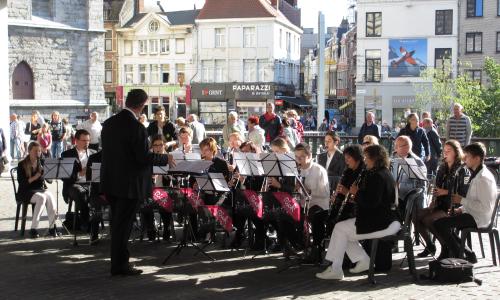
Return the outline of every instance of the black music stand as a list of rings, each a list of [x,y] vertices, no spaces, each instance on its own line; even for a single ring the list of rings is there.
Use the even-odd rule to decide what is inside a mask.
[[[187,199],[184,199],[182,207],[182,211],[185,216],[183,219],[183,235],[182,239],[163,261],[162,264],[166,264],[171,257],[175,254],[178,255],[185,248],[191,246],[202,252],[206,257],[213,261],[215,260],[202,249],[197,245],[193,241],[193,239],[196,243],[195,237],[190,220],[189,214],[190,210],[190,205]],[[189,161],[185,160],[183,161],[179,161],[175,167],[169,170],[169,174],[175,174],[180,176],[197,175],[203,174],[214,162],[204,160],[198,161]],[[199,191],[198,196],[199,198]]]
[[[56,179],[56,217],[54,224],[54,230],[56,226],[55,224],[59,219],[59,182],[57,179],[66,179],[70,178],[73,170],[74,163],[76,158],[47,158],[44,160],[43,167],[44,179]],[[67,234],[71,234],[67,227],[61,221],[61,227],[65,230]]]

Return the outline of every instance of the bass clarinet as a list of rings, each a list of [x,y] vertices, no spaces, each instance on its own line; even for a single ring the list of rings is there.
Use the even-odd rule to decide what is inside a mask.
[[[345,196],[344,200],[342,202],[335,220],[335,222],[339,222],[343,212],[344,208],[347,203],[353,196],[349,191]],[[351,186],[354,185],[359,185],[365,173],[365,169],[362,169],[356,180],[355,180]]]

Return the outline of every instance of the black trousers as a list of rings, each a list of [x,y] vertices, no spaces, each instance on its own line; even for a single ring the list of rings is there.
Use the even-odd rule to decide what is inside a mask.
[[[139,199],[131,199],[108,196],[111,208],[112,219],[111,222],[111,272],[118,272],[128,268],[129,262],[128,239],[129,239],[139,202]]]
[[[470,228],[476,228],[477,225],[473,217],[470,214],[464,213],[443,218],[436,220],[433,224],[437,234],[437,237],[445,251],[448,250],[450,255],[448,256],[458,258],[459,254],[461,241],[455,229]],[[471,255],[472,251],[466,246],[464,252],[466,256]]]
[[[155,231],[154,220],[154,210],[153,206],[147,206],[141,209],[141,216],[142,220],[144,223],[144,229],[149,233],[150,233]],[[163,228],[164,231],[169,232],[170,230],[170,225],[172,216],[172,212],[168,212],[164,209],[160,207],[158,210],[160,216],[164,227]]]
[[[88,229],[89,219],[89,194],[88,196],[89,187],[84,185],[77,184],[73,184],[68,190],[68,194],[70,198],[75,202],[75,207],[78,212],[79,210],[80,219],[83,229]]]

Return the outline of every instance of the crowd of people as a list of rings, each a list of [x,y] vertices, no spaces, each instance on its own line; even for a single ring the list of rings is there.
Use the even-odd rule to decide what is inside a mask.
[[[26,152],[18,165],[19,193],[24,201],[36,205],[30,234],[34,238],[39,236],[38,225],[44,206],[49,217],[50,234],[58,236],[59,232],[55,225],[55,198],[48,190],[43,175],[43,157],[60,157],[76,159],[71,177],[63,180],[63,199],[75,203],[79,229],[90,234],[91,245],[99,242],[100,214],[92,213],[109,204],[111,208],[111,275],[137,275],[143,272],[130,264],[127,244],[136,214],[140,215],[141,227],[151,241],[160,237],[171,242],[173,219],[180,223],[188,219],[193,232],[192,241],[213,241],[216,235],[215,223],[206,210],[194,209],[188,211],[167,209],[152,198],[152,189],[157,188],[169,191],[172,198],[192,197],[177,192],[192,189],[196,195],[200,187],[193,176],[153,173],[153,166],[174,166],[179,162],[173,158],[197,153],[199,160],[211,162],[208,173],[220,173],[231,189],[231,197],[214,191],[199,191],[205,205],[216,206],[230,213],[235,231],[230,247],[239,248],[248,238],[248,248],[255,251],[267,250],[281,252],[288,259],[303,251],[303,260],[317,264],[324,258],[332,264],[316,276],[322,279],[343,279],[345,266],[352,274],[368,271],[370,260],[360,241],[392,235],[401,229],[401,203],[405,196],[418,188],[429,189],[429,180],[434,183],[431,200],[424,191],[419,195],[413,220],[418,232],[425,242],[425,249],[417,256],[424,257],[437,253],[432,234],[442,244],[439,258],[459,257],[460,251],[455,229],[488,226],[497,197],[496,181],[483,163],[487,151],[481,143],[470,143],[470,121],[462,114],[460,104],[455,105],[455,112],[448,123],[450,138],[442,145],[429,116],[420,123],[418,115],[410,113],[406,126],[395,140],[395,153],[389,153],[379,142],[381,130],[375,123],[373,113],[368,113],[359,135],[359,144],[340,145],[341,139],[335,131],[327,130],[324,139],[325,151],[314,158],[310,144],[303,142],[304,127],[296,111],[290,110],[281,117],[275,113],[273,103],[267,103],[265,113],[260,116],[251,116],[243,123],[237,113],[230,112],[223,130],[223,142],[220,146],[215,139],[206,136],[205,129],[194,113],[185,119],[169,120],[162,106],[154,111],[154,120],[146,124],[141,112],[148,97],[144,90],[131,90],[126,99],[126,108],[101,124],[95,112],[73,132],[55,111],[46,124],[35,111],[29,123],[23,125],[15,115],[11,115],[11,140],[14,144],[13,157],[19,157]],[[298,176],[241,175],[236,159],[243,153],[286,155],[296,160]],[[401,160],[410,161],[424,173],[431,175],[430,179],[416,179],[401,171],[398,164]],[[101,163],[100,183],[91,183],[92,163]],[[250,208],[251,194],[262,201],[262,212]],[[284,202],[291,200],[300,211],[299,215],[291,214]],[[466,247],[464,257],[473,263],[477,260],[473,252]],[[17,143],[18,134],[30,136],[27,148],[22,139]],[[156,226],[155,211],[159,213],[162,226]],[[244,232],[255,227],[253,239]],[[328,248],[323,247],[325,239],[329,239]],[[346,253],[351,263],[345,263]]]

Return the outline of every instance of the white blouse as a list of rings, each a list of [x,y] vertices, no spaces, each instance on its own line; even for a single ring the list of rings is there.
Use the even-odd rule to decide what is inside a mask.
[[[300,175],[305,178],[304,184],[307,189],[311,191],[310,194],[311,198],[310,200],[309,207],[316,205],[320,207],[325,210],[329,209],[329,205],[330,191],[327,172],[325,168],[318,164],[313,161],[308,169],[302,170]]]

